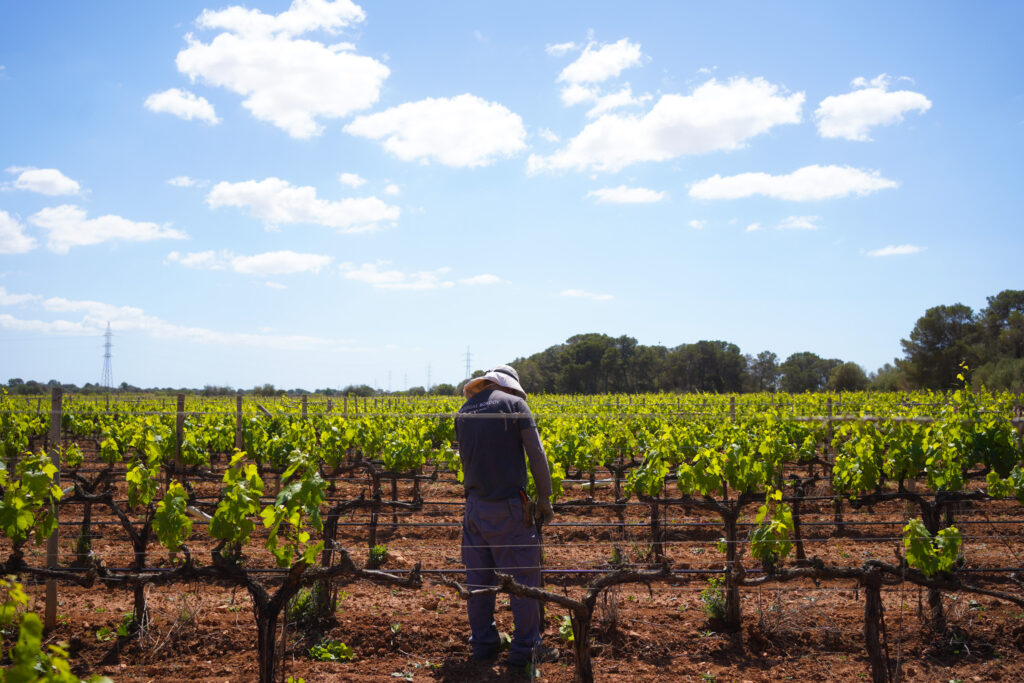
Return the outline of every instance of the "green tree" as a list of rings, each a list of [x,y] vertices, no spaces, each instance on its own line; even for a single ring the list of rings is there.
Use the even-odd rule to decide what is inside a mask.
[[[792,354],[780,365],[781,378],[780,385],[783,391],[791,393],[799,393],[809,391],[819,391],[826,388],[831,373],[834,368],[842,364],[842,360],[834,359],[824,359],[814,353],[805,351]]]
[[[605,359],[606,350],[613,346],[613,339],[607,335],[595,333],[589,333],[569,337],[561,355],[561,365],[558,390],[562,393],[576,393],[591,394],[609,391],[609,378],[607,372],[609,368],[614,371],[617,365],[617,353]]]
[[[1024,290],[1004,290],[998,294],[987,298],[988,306],[977,315],[977,326],[982,348],[980,353],[982,362],[989,362],[1004,358],[1018,359],[1024,357]]]
[[[1024,359],[1001,358],[984,364],[975,371],[972,378],[972,384],[977,386],[995,390],[1000,389],[1010,390],[1016,393],[1024,392]]]
[[[368,385],[363,384],[361,385],[349,385],[343,388],[341,392],[345,396],[368,397],[376,395],[377,391]]]
[[[740,352],[739,346],[723,341],[711,341],[703,340],[695,343],[681,345],[670,352],[667,361],[667,372],[672,389],[687,391],[710,392],[718,393],[742,391],[746,373],[746,360]]]
[[[746,356],[747,366],[747,388],[753,392],[776,391],[779,385],[780,371],[777,353],[769,351],[763,351],[755,357],[750,355]]]
[[[974,366],[974,355],[971,350],[971,344],[975,336],[976,330],[972,309],[964,304],[955,304],[951,306],[937,306],[928,309],[916,323],[908,339],[900,340],[906,357],[896,363],[903,370],[911,388],[954,389],[960,386],[957,377],[962,361]]]
[[[868,378],[864,370],[858,364],[851,362],[847,362],[835,367],[829,375],[828,388],[833,391],[862,391],[868,387]]]
[[[869,377],[869,388],[873,390],[890,392],[893,391],[901,391],[906,389],[906,379],[902,370],[890,363],[886,363]]]

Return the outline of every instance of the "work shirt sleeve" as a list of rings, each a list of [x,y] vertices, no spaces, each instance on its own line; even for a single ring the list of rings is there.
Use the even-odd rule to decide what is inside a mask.
[[[536,426],[521,429],[520,433],[527,456],[531,473],[535,483],[538,500],[549,500],[552,492],[552,485],[547,458]]]

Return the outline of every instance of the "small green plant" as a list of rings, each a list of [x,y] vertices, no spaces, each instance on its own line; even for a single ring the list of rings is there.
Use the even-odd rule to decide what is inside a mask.
[[[87,534],[83,532],[76,539],[75,554],[81,557],[87,556],[91,550],[91,536]]]
[[[608,564],[615,566],[623,564],[622,550],[617,546],[613,546],[612,552],[608,559]]]
[[[287,614],[290,622],[298,624],[310,624],[316,617],[315,602],[312,589],[300,589],[288,602]]]
[[[135,628],[135,618],[134,614],[129,612],[124,614],[119,624],[113,629],[109,627],[102,627],[96,631],[96,637],[98,641],[104,642],[112,640],[115,638],[126,638],[134,632]]]
[[[401,630],[401,626],[400,622],[393,622],[390,626],[390,630],[393,639],[397,637]]]
[[[716,576],[708,579],[708,587],[701,591],[700,597],[705,614],[711,619],[723,619],[725,615],[725,598],[722,586],[725,578]]]
[[[631,550],[636,562],[646,562],[652,558],[654,551],[653,545],[634,542],[631,545]]]
[[[353,658],[354,654],[353,649],[343,642],[330,639],[324,639],[319,643],[311,647],[309,651],[309,656],[313,659],[319,661],[334,661],[338,662],[349,661]]]
[[[378,544],[369,549],[369,565],[374,568],[382,566],[387,561],[388,555],[388,551],[386,545],[382,544]]]
[[[708,671],[701,675],[701,679],[706,683],[713,683],[718,679],[714,673]]]
[[[560,618],[558,627],[559,637],[568,642],[574,642],[574,634],[571,617],[568,615],[564,615]]]

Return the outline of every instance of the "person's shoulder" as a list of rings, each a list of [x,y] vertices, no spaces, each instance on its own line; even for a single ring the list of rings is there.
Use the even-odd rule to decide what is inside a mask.
[[[502,403],[516,409],[512,412],[523,412],[523,408],[529,409],[525,399],[518,395],[508,392],[503,391],[496,388],[492,394],[492,400],[500,400]]]

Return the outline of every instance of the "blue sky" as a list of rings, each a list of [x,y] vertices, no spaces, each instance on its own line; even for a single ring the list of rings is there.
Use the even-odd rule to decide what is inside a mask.
[[[478,369],[536,352],[583,331],[630,335],[647,345],[727,339],[747,353],[808,351],[859,363],[870,372],[901,354],[899,342],[929,306],[961,302],[977,310],[999,290],[1020,288],[1024,92],[1019,3],[605,3],[355,2],[318,0],[248,3],[41,2],[0,4],[0,378],[99,382],[106,323],[114,330],[114,380],[145,386],[255,385],[315,388],[361,383],[396,389],[444,381],[463,378],[467,346]]]

